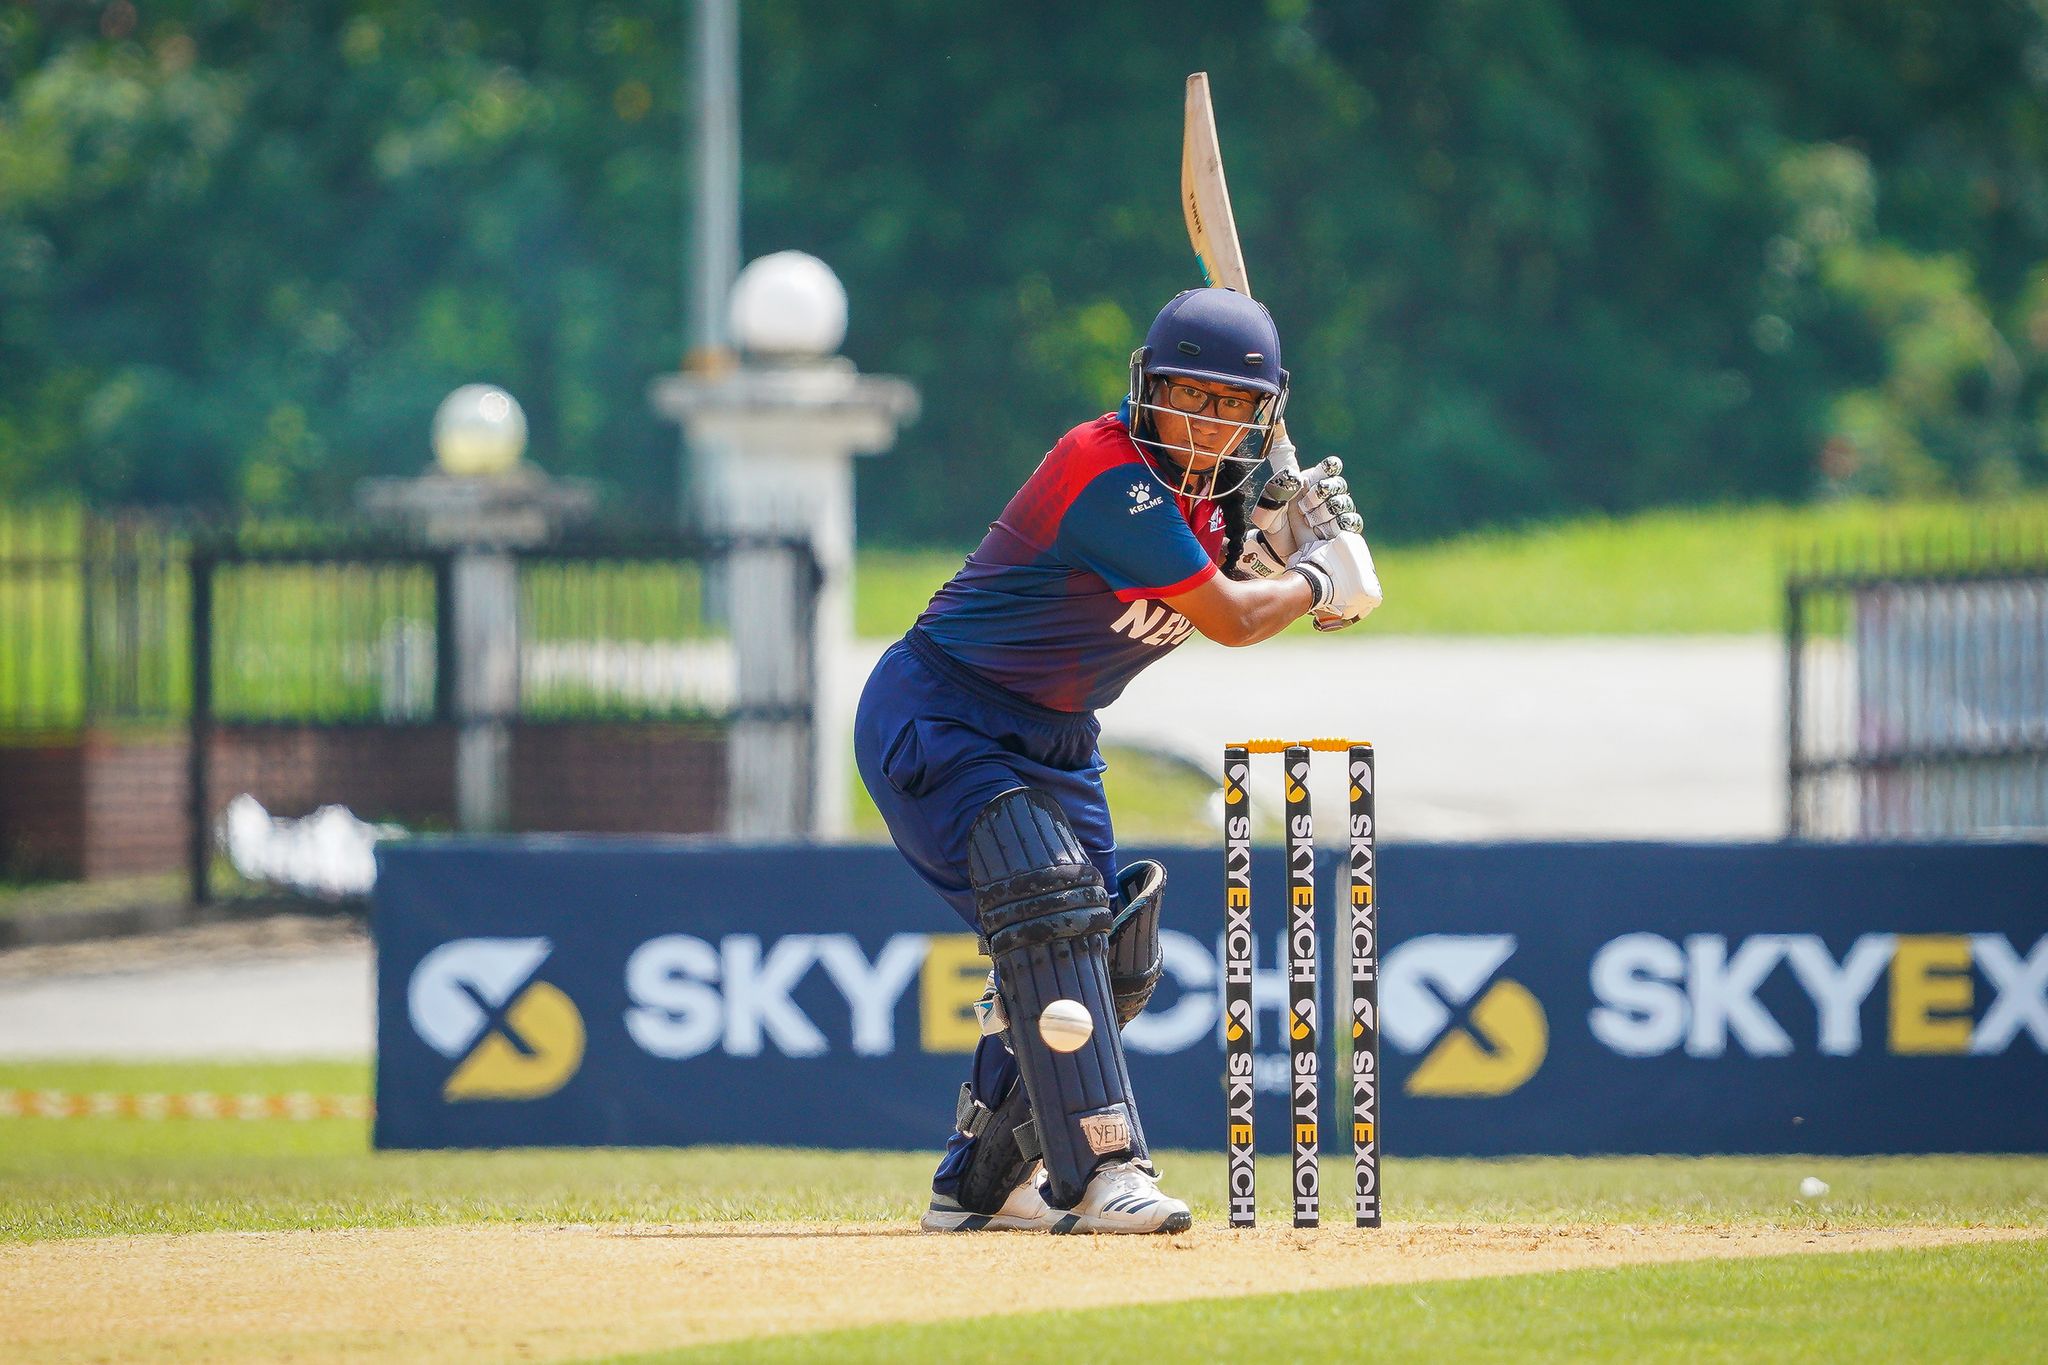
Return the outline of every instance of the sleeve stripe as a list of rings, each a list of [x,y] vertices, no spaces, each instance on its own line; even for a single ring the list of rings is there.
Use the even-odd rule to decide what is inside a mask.
[[[1140,587],[1117,589],[1114,594],[1118,601],[1153,600],[1176,596],[1200,586],[1218,572],[1218,566],[1210,562],[1194,573],[1176,583],[1160,587]]]

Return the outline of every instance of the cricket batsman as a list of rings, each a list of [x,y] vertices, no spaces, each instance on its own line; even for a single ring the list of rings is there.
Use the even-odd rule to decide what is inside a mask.
[[[1101,777],[1096,710],[1194,631],[1230,647],[1264,641],[1306,613],[1324,630],[1355,623],[1381,603],[1381,589],[1336,459],[1311,468],[1292,501],[1254,516],[1251,486],[1289,391],[1276,325],[1264,306],[1238,291],[1210,288],[1181,292],[1158,315],[1132,359],[1129,393],[1119,410],[1073,428],[1055,445],[902,640],[883,653],[863,691],[854,729],[858,768],[897,845],[916,870],[984,940],[994,968],[978,1008],[983,1033],[921,1226],[930,1231],[1177,1232],[1191,1226],[1189,1206],[1159,1189],[1118,1032],[1143,1009],[1162,972],[1158,930],[1165,870],[1150,859],[1119,865]]]

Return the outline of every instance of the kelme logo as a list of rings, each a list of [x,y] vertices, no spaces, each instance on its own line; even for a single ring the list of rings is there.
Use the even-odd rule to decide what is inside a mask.
[[[1520,1087],[1538,1070],[1547,1054],[1548,1024],[1540,1003],[1522,984],[1497,975],[1517,948],[1512,935],[1430,935],[1411,939],[1390,952],[1383,966],[1381,989],[1382,1022],[1386,1037],[1404,1052],[1425,1054],[1403,1087],[1410,1094],[1443,1097],[1476,1097],[1506,1094]]]
[[[533,978],[553,948],[548,939],[536,938],[466,938],[443,944],[426,955],[411,975],[407,995],[410,1021],[421,1039],[445,1057],[461,1060],[442,1088],[447,1101],[537,1099],[557,1092],[579,1068],[585,1048],[585,1026],[573,1002],[553,984]]]

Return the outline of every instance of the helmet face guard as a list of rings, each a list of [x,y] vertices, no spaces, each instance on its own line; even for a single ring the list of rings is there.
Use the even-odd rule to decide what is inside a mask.
[[[1237,384],[1233,378],[1205,373],[1192,373],[1179,367],[1152,369],[1145,364],[1149,348],[1141,347],[1132,356],[1128,407],[1133,436],[1156,473],[1177,495],[1199,500],[1231,497],[1245,486],[1263,460],[1267,438],[1284,414],[1286,390],[1261,395],[1246,420],[1233,420],[1210,411],[1189,412],[1160,399],[1173,378],[1195,378]],[[1207,450],[1195,444],[1194,422],[1232,429],[1221,449]]]
[[[1128,397],[1131,432],[1154,471],[1181,496],[1202,499],[1229,497],[1244,487],[1263,458],[1267,437],[1283,416],[1290,377],[1281,366],[1278,331],[1265,306],[1234,290],[1211,288],[1183,291],[1161,311],[1131,359]],[[1249,414],[1229,419],[1214,411],[1215,403],[1188,410],[1168,400],[1166,390],[1174,379],[1194,379],[1245,390],[1257,396]],[[1194,440],[1194,422],[1236,429],[1220,450],[1202,449]]]

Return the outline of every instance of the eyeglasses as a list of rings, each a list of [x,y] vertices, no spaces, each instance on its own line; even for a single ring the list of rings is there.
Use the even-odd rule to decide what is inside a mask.
[[[1257,400],[1233,395],[1216,394],[1187,384],[1167,382],[1164,386],[1166,402],[1173,410],[1189,415],[1200,415],[1213,408],[1216,416],[1228,421],[1239,422],[1248,420],[1257,406]]]

